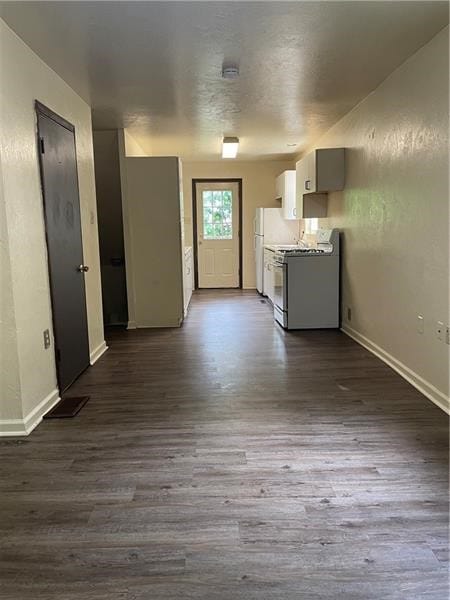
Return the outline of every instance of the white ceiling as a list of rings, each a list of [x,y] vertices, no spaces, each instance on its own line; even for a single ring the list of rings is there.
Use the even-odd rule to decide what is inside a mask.
[[[162,155],[178,155],[190,159],[218,158],[222,136],[238,136],[241,141],[239,158],[287,158],[298,153],[369,93],[390,73],[448,23],[448,2],[442,2],[170,2],[0,2],[0,15],[23,40],[92,106],[94,127],[100,130],[126,126],[147,152]],[[221,79],[222,63],[240,65],[240,78],[234,82]]]

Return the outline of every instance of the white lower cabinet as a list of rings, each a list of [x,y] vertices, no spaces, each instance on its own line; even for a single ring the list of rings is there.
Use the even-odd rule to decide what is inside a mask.
[[[193,261],[192,248],[188,246],[185,250],[184,273],[184,312],[186,316],[193,290],[194,286],[193,271]]]
[[[264,295],[268,297],[273,304],[274,298],[274,287],[273,268],[272,261],[274,252],[266,249],[264,251],[264,286],[263,291]]]

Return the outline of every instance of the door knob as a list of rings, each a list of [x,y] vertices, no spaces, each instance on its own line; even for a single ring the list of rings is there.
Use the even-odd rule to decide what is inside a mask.
[[[82,264],[78,266],[77,270],[80,272],[87,272],[89,271],[89,267],[85,265]]]

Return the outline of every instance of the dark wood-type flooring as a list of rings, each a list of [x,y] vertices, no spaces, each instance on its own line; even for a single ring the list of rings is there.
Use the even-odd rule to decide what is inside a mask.
[[[110,350],[71,388],[74,395],[90,394],[91,399],[75,419],[45,421],[27,438],[0,441],[0,598],[11,600],[339,600],[442,600],[448,597],[448,417],[384,364],[339,331],[286,332],[274,324],[269,306],[252,292],[215,292],[195,293],[187,320],[181,329],[116,331],[109,336]]]

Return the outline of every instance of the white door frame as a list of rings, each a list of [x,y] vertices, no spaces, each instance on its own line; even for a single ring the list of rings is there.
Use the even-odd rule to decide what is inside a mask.
[[[238,184],[238,213],[239,217],[238,242],[239,260],[238,258],[239,274],[239,288],[242,289],[243,282],[242,263],[242,228],[243,224],[242,211],[242,201],[243,193],[242,178],[196,178],[192,180],[192,204],[193,226],[193,241],[194,263],[194,281],[195,289],[199,289],[198,266],[198,233],[197,210],[197,184],[232,183]]]

